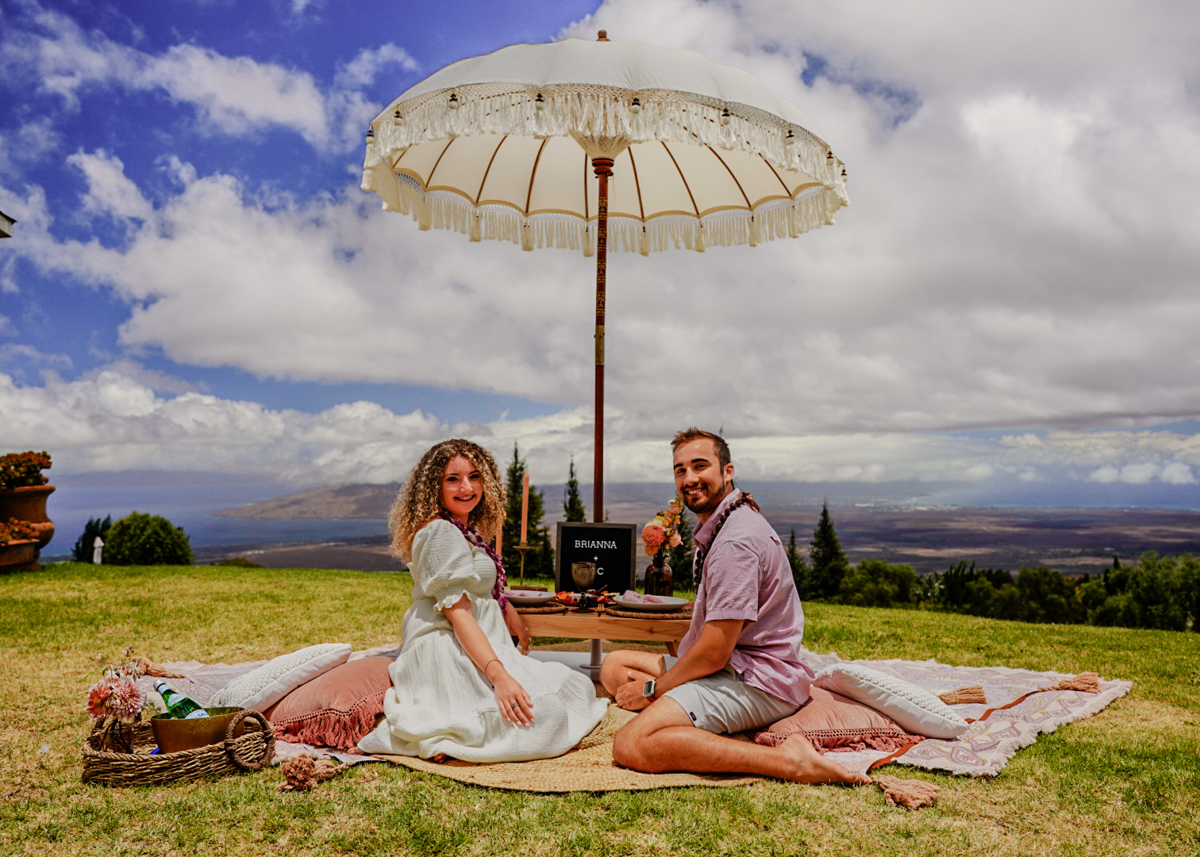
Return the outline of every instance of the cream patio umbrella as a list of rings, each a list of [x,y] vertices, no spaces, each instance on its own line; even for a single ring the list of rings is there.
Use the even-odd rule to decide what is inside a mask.
[[[832,222],[836,211],[847,203],[845,168],[805,114],[744,71],[709,61],[694,51],[657,47],[633,39],[609,41],[602,30],[597,41],[570,39],[546,44],[513,46],[447,66],[404,92],[373,120],[367,137],[362,189],[380,195],[385,210],[411,215],[421,227],[460,231],[476,242],[485,238],[511,241],[530,251],[539,246],[577,249],[596,258],[594,517],[603,520],[603,447],[606,251],[610,248],[648,254],[676,246],[703,252],[709,246],[750,244],[794,236]]]

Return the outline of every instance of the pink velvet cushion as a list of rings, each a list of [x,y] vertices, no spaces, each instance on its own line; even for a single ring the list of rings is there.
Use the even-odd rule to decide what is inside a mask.
[[[754,737],[757,743],[775,747],[794,734],[803,734],[820,750],[840,751],[875,750],[890,751],[924,740],[922,736],[908,734],[892,720],[874,709],[841,695],[813,686],[811,690],[812,698],[794,714],[774,724]]]
[[[347,662],[298,687],[267,711],[266,715],[275,728],[277,738],[287,741],[343,749],[351,748],[374,727],[377,716],[383,713],[383,696],[392,683],[388,670],[394,659],[387,657],[366,657]]]

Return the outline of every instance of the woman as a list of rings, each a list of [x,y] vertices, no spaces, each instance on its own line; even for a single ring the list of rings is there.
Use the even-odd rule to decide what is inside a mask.
[[[390,517],[394,550],[409,563],[413,579],[413,603],[402,620],[403,651],[390,669],[393,685],[384,698],[384,720],[357,745],[366,753],[387,753],[431,758],[441,754],[472,762],[515,761],[556,756],[573,747],[601,720],[607,705],[587,678],[563,665],[527,658],[528,633],[518,615],[503,595],[505,580],[502,563],[478,533],[493,533],[503,518],[506,496],[492,454],[475,444],[458,438],[437,444],[423,456],[399,495]],[[513,646],[509,631],[519,636],[523,652]]]

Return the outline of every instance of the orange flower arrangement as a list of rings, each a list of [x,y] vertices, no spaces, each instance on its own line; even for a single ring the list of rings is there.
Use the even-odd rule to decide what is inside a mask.
[[[660,512],[644,526],[641,534],[646,555],[652,557],[663,555],[668,547],[677,547],[683,542],[679,530],[679,525],[683,512],[683,503],[681,497],[677,494],[670,502],[666,510]]]

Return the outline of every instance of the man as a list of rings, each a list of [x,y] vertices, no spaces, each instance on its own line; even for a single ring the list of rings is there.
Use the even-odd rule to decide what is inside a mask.
[[[667,670],[664,657],[645,652],[614,651],[605,658],[600,679],[622,708],[643,711],[615,735],[614,760],[622,766],[646,772],[676,771],[750,773],[799,782],[868,783],[870,778],[852,773],[818,753],[807,739],[797,734],[776,748],[736,741],[722,734],[762,728],[790,715],[808,699],[813,672],[798,658],[803,631],[803,615],[783,546],[750,497],[733,486],[734,469],[727,444],[717,435],[694,428],[678,433],[673,440],[675,484],[686,506],[698,516],[695,566],[699,581],[691,626],[680,644],[678,660]]]

